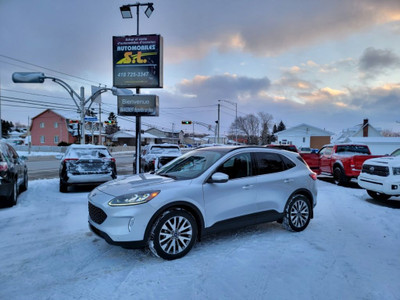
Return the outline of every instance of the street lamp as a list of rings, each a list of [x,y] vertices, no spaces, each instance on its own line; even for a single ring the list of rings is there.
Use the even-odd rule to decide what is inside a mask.
[[[84,89],[85,88],[81,87],[80,95],[72,89],[72,87],[65,82],[60,79],[53,77],[45,76],[45,74],[40,72],[16,72],[12,74],[12,79],[14,83],[44,83],[45,79],[49,79],[56,83],[60,85],[69,93],[77,108],[81,115],[81,123],[82,131],[81,140],[81,144],[85,144],[85,128],[84,124],[85,114],[85,106],[88,102],[92,101],[101,94],[107,91],[111,91],[115,95],[121,95],[134,94],[130,91],[125,89],[111,88],[101,88],[94,92],[90,97],[85,100],[84,95]],[[88,106],[90,107],[92,103]]]
[[[139,6],[147,6],[145,11],[145,15],[149,18],[154,10],[153,3],[139,3],[139,2],[135,4],[130,4],[124,5],[120,7],[122,18],[132,18],[131,7],[136,7],[137,23],[137,35],[139,35]],[[135,157],[136,163],[135,161],[136,174],[140,174],[141,157],[140,159],[141,145],[141,116],[136,116],[136,150]],[[136,94],[140,94],[140,88],[136,88]]]
[[[235,134],[236,144],[238,140],[238,136],[237,119],[237,102],[235,102],[227,100],[218,100],[219,102],[223,101],[228,103],[232,105],[235,105],[236,116],[235,117]]]

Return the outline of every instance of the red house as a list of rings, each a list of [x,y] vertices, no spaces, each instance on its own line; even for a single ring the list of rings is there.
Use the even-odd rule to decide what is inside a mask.
[[[32,145],[41,146],[54,146],[58,145],[61,141],[68,143],[75,143],[78,138],[77,127],[77,123],[70,123],[70,119],[69,119],[62,115],[57,113],[50,109],[47,109],[38,115],[32,118],[32,121],[30,129],[31,135],[31,141]],[[76,119],[72,119],[73,122]]]

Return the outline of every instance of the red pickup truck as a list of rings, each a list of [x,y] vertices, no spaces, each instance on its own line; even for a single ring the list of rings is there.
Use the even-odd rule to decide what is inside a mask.
[[[353,144],[337,144],[326,145],[317,153],[302,153],[300,154],[312,170],[319,175],[324,175],[333,176],[334,180],[337,185],[345,185],[353,178],[357,178],[361,171],[363,162],[368,159],[383,156],[381,155],[372,155],[367,145]]]

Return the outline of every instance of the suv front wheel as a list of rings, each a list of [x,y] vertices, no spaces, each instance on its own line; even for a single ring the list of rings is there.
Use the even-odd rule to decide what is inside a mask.
[[[149,247],[153,254],[167,260],[171,260],[183,257],[189,252],[194,245],[197,237],[198,230],[196,221],[191,214],[184,210],[174,210],[170,211],[167,211],[154,223],[149,242]]]

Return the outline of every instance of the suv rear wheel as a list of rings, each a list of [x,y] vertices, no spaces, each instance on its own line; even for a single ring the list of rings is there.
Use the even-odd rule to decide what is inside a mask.
[[[198,230],[196,221],[191,214],[184,210],[173,210],[171,211],[167,211],[154,223],[149,242],[149,247],[153,254],[167,260],[171,260],[183,257],[189,252],[195,243]]]
[[[294,231],[298,232],[304,230],[308,225],[310,221],[311,217],[311,207],[309,199],[303,195],[294,195],[288,202],[285,211],[285,215],[283,219],[283,225],[287,230]]]

